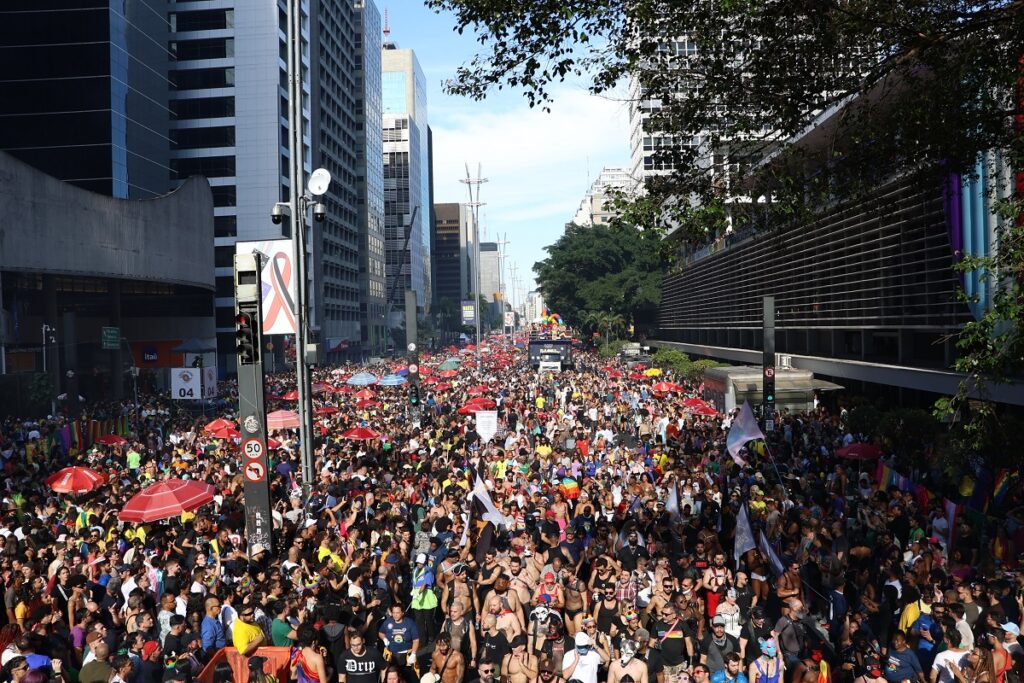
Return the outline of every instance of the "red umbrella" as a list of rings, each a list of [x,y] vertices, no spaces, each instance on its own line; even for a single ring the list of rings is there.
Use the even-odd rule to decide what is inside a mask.
[[[705,416],[712,417],[718,415],[717,411],[713,408],[709,406],[700,406],[702,407],[697,407],[687,410],[690,414],[698,416]]]
[[[452,388],[451,384],[444,382],[442,382],[435,385],[434,388],[437,391],[446,391]]]
[[[487,386],[481,385],[475,385],[467,388],[467,393],[472,396],[476,395],[477,396],[481,395],[485,393],[489,390]]]
[[[453,370],[446,370],[439,373],[438,375],[440,378],[447,379],[452,378],[457,376],[457,371]]]
[[[838,449],[836,453],[839,457],[851,460],[860,460],[864,461],[877,459],[883,455],[878,448],[871,444],[856,442],[846,447]]]
[[[237,439],[241,438],[240,432],[233,428],[229,427],[224,427],[210,434],[214,437],[220,439]]]
[[[122,445],[127,444],[127,440],[123,437],[118,435],[111,434],[103,436],[96,439],[95,443],[107,445]]]
[[[333,415],[339,412],[338,408],[331,406],[325,406],[320,408],[316,409],[315,414],[319,416],[328,416]]]
[[[216,489],[212,485],[194,480],[169,479],[150,486],[131,498],[118,515],[119,520],[129,522],[146,523],[170,518],[185,512],[194,510],[213,501]]]
[[[356,427],[348,430],[342,434],[342,438],[353,440],[371,440],[380,438],[381,434],[371,429],[362,427]]]
[[[103,485],[106,480],[105,476],[88,468],[76,466],[64,468],[46,478],[45,483],[54,491],[58,493],[85,493],[90,492]]]
[[[623,372],[616,370],[612,370],[607,372],[607,376],[611,379],[618,379],[623,377]]]
[[[237,424],[233,421],[222,418],[217,418],[204,426],[204,431],[211,433],[224,428],[237,429]]]
[[[472,405],[479,406],[484,409],[491,409],[495,408],[497,404],[494,400],[488,398],[482,397],[478,397],[468,401],[466,405]]]
[[[457,412],[462,415],[468,415],[483,411],[487,409],[477,404],[469,403],[459,408]]]
[[[271,438],[267,438],[267,444],[268,448],[273,449],[280,448],[282,444],[278,440]]]
[[[292,390],[279,397],[283,400],[291,401],[295,401],[299,398],[297,390]]]
[[[628,379],[633,380],[643,380],[648,378],[641,372],[637,372],[633,371],[628,375]]]
[[[439,380],[437,377],[429,376],[421,379],[421,384],[435,384],[439,382]]]
[[[270,430],[277,430],[281,429],[294,428],[300,426],[300,417],[295,411],[279,410],[267,414],[267,428]]]
[[[321,382],[319,383],[314,383],[310,386],[313,393],[324,393],[332,388],[326,383]]]
[[[375,400],[369,399],[364,399],[356,402],[356,407],[361,408],[366,408],[377,407],[381,404]]]
[[[365,388],[354,394],[354,398],[361,399],[371,399],[375,398],[375,394],[371,389]]]
[[[678,386],[673,383],[663,381],[655,383],[652,387],[653,391],[661,393],[665,393],[674,391],[678,391]]]
[[[710,405],[702,399],[698,398],[691,398],[693,397],[683,399],[682,404],[685,407],[700,407]]]

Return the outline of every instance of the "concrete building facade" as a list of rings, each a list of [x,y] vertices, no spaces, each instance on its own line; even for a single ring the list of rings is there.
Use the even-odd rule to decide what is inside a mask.
[[[584,197],[576,214],[569,225],[576,225],[586,227],[608,224],[615,215],[610,205],[614,199],[613,194],[617,192],[628,194],[632,192],[635,184],[629,170],[623,167],[604,167]]]
[[[124,200],[91,192],[46,174],[11,156],[0,152],[0,211],[22,217],[18,229],[0,230],[0,375],[46,371],[55,395],[83,396],[88,400],[124,397],[132,382],[129,367],[140,367],[139,386],[155,389],[166,385],[166,369],[182,363],[182,354],[172,351],[184,340],[196,338],[212,344],[214,333],[213,302],[214,287],[212,193],[205,179],[190,179],[169,195],[144,201]],[[115,348],[104,348],[101,341],[104,326],[117,329]],[[12,390],[0,391],[0,404],[17,414]]]

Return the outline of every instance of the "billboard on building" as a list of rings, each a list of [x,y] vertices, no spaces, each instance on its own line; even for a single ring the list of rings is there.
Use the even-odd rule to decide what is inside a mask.
[[[295,303],[297,299],[297,270],[295,266],[292,240],[268,240],[236,242],[236,253],[245,254],[260,253],[263,266],[261,273],[263,335],[296,334]]]

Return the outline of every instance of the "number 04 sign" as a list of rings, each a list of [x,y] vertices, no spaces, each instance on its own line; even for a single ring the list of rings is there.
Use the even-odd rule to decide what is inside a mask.
[[[194,400],[203,398],[202,389],[202,384],[201,369],[193,368],[174,368],[171,372],[171,398],[177,400]]]

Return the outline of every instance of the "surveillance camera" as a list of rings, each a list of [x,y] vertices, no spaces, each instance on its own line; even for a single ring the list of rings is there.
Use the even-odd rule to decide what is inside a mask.
[[[287,203],[279,202],[274,204],[271,213],[271,219],[273,224],[281,224],[285,216],[290,215],[290,209]]]
[[[327,211],[325,204],[318,202],[313,207],[313,215],[315,220],[319,222],[323,222],[325,220]]]

